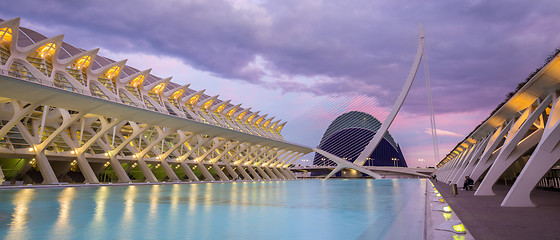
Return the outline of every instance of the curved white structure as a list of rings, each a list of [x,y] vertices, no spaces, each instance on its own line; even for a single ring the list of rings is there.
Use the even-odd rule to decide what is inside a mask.
[[[194,91],[188,85],[181,85],[171,82],[171,78],[162,78],[150,74],[151,69],[139,70],[127,65],[126,60],[116,61],[98,55],[98,49],[87,51],[63,42],[63,35],[48,38],[32,30],[19,27],[19,18],[0,22],[0,116],[0,183],[5,179],[14,182],[56,184],[60,182],[76,182],[97,183],[105,181],[124,182],[139,181],[152,182],[167,181],[228,180],[293,179],[294,175],[286,168],[299,156],[308,153],[311,149],[286,142],[280,133],[285,123],[268,116],[217,98],[204,94],[205,90]]]
[[[312,149],[324,156],[330,157],[328,158],[338,164],[337,167],[325,178],[329,178],[339,171],[345,168],[351,168],[369,175],[375,178],[379,178],[380,176],[362,167],[366,160],[373,152],[391,125],[403,104],[412,85],[421,62],[424,51],[425,43],[423,27],[419,23],[419,43],[417,53],[407,79],[390,113],[387,117],[378,131],[353,163],[351,163],[339,157],[329,154],[330,156],[325,155],[326,152],[318,149]]]
[[[479,196],[496,195],[492,189],[499,180],[510,182],[515,181],[502,202],[500,206],[511,207],[531,207],[535,206],[530,197],[532,191],[537,186],[560,188],[560,179],[552,173],[559,170],[558,162],[560,157],[560,58],[557,54],[519,89],[515,94],[480,125],[439,163],[437,171],[438,179],[446,183],[462,184],[465,176],[471,176],[475,181],[480,182],[474,195]]]

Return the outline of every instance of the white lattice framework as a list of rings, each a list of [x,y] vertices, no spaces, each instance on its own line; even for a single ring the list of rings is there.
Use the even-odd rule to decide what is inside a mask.
[[[204,90],[198,91],[170,82],[171,78],[160,78],[150,74],[150,69],[141,71],[126,65],[126,60],[114,61],[97,55],[98,50],[84,51],[63,42],[63,35],[47,38],[30,30],[19,27],[19,18],[0,22],[0,84],[0,159],[16,159],[9,168],[18,171],[9,173],[11,179],[22,179],[28,182],[37,182],[31,173],[38,172],[44,184],[56,184],[62,181],[75,181],[71,174],[80,173],[86,183],[99,183],[99,175],[111,168],[118,182],[143,181],[147,182],[196,180],[262,180],[295,179],[295,175],[286,168],[297,158],[309,152],[308,148],[288,143],[281,137],[281,130],[286,123],[250,110],[212,96],[205,95]],[[5,171],[0,171],[0,178],[5,179]]]

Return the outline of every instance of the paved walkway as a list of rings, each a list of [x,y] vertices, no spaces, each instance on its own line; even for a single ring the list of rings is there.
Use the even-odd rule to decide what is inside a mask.
[[[457,196],[451,196],[451,186],[440,182],[434,184],[445,199],[452,209],[460,218],[468,230],[476,240],[494,240],[505,239],[509,240],[520,239],[560,239],[560,192],[535,189],[531,195],[532,201],[538,205],[536,208],[521,208],[501,207],[500,205],[510,187],[504,185],[496,184],[493,189],[496,194],[495,196],[474,196],[474,191],[464,191],[460,189]]]

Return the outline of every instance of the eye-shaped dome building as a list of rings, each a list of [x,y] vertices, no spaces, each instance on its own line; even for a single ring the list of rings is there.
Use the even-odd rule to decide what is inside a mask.
[[[318,148],[338,156],[351,162],[354,162],[361,152],[373,137],[381,126],[381,122],[374,117],[366,113],[357,111],[351,111],[338,117],[329,125],[322,138]],[[399,146],[390,134],[387,132],[375,150],[366,160],[363,166],[388,166],[407,167],[407,164]],[[335,165],[335,163],[316,152],[313,163],[315,165]]]

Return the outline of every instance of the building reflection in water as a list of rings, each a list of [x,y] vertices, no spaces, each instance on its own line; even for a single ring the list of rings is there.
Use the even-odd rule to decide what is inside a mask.
[[[95,204],[93,220],[90,224],[89,233],[88,237],[95,238],[99,238],[103,235],[103,231],[107,228],[107,219],[105,218],[107,201],[109,197],[110,193],[109,187],[103,186],[98,188],[95,194],[95,199],[94,204]]]
[[[124,208],[120,226],[121,226],[122,232],[122,233],[126,233],[132,230],[132,228],[134,225],[134,208],[137,195],[137,187],[135,186],[128,186],[124,192],[123,198],[124,202]],[[129,236],[124,235],[120,237],[124,239],[128,237]]]
[[[75,188],[64,188],[60,193],[58,197],[58,217],[54,227],[51,232],[52,239],[71,239],[70,233],[72,232],[73,226],[70,221],[70,217],[72,208],[72,204],[75,198],[76,190]]]
[[[29,215],[28,216],[29,206],[30,202],[34,199],[35,191],[34,189],[23,189],[16,194],[13,198],[12,203],[14,206],[14,213],[12,214],[12,218],[6,238],[7,239],[28,239],[29,237],[28,225]]]
[[[153,185],[152,184],[149,198],[150,198],[149,217],[153,219],[157,217],[157,213],[159,201],[159,197],[161,185]]]

